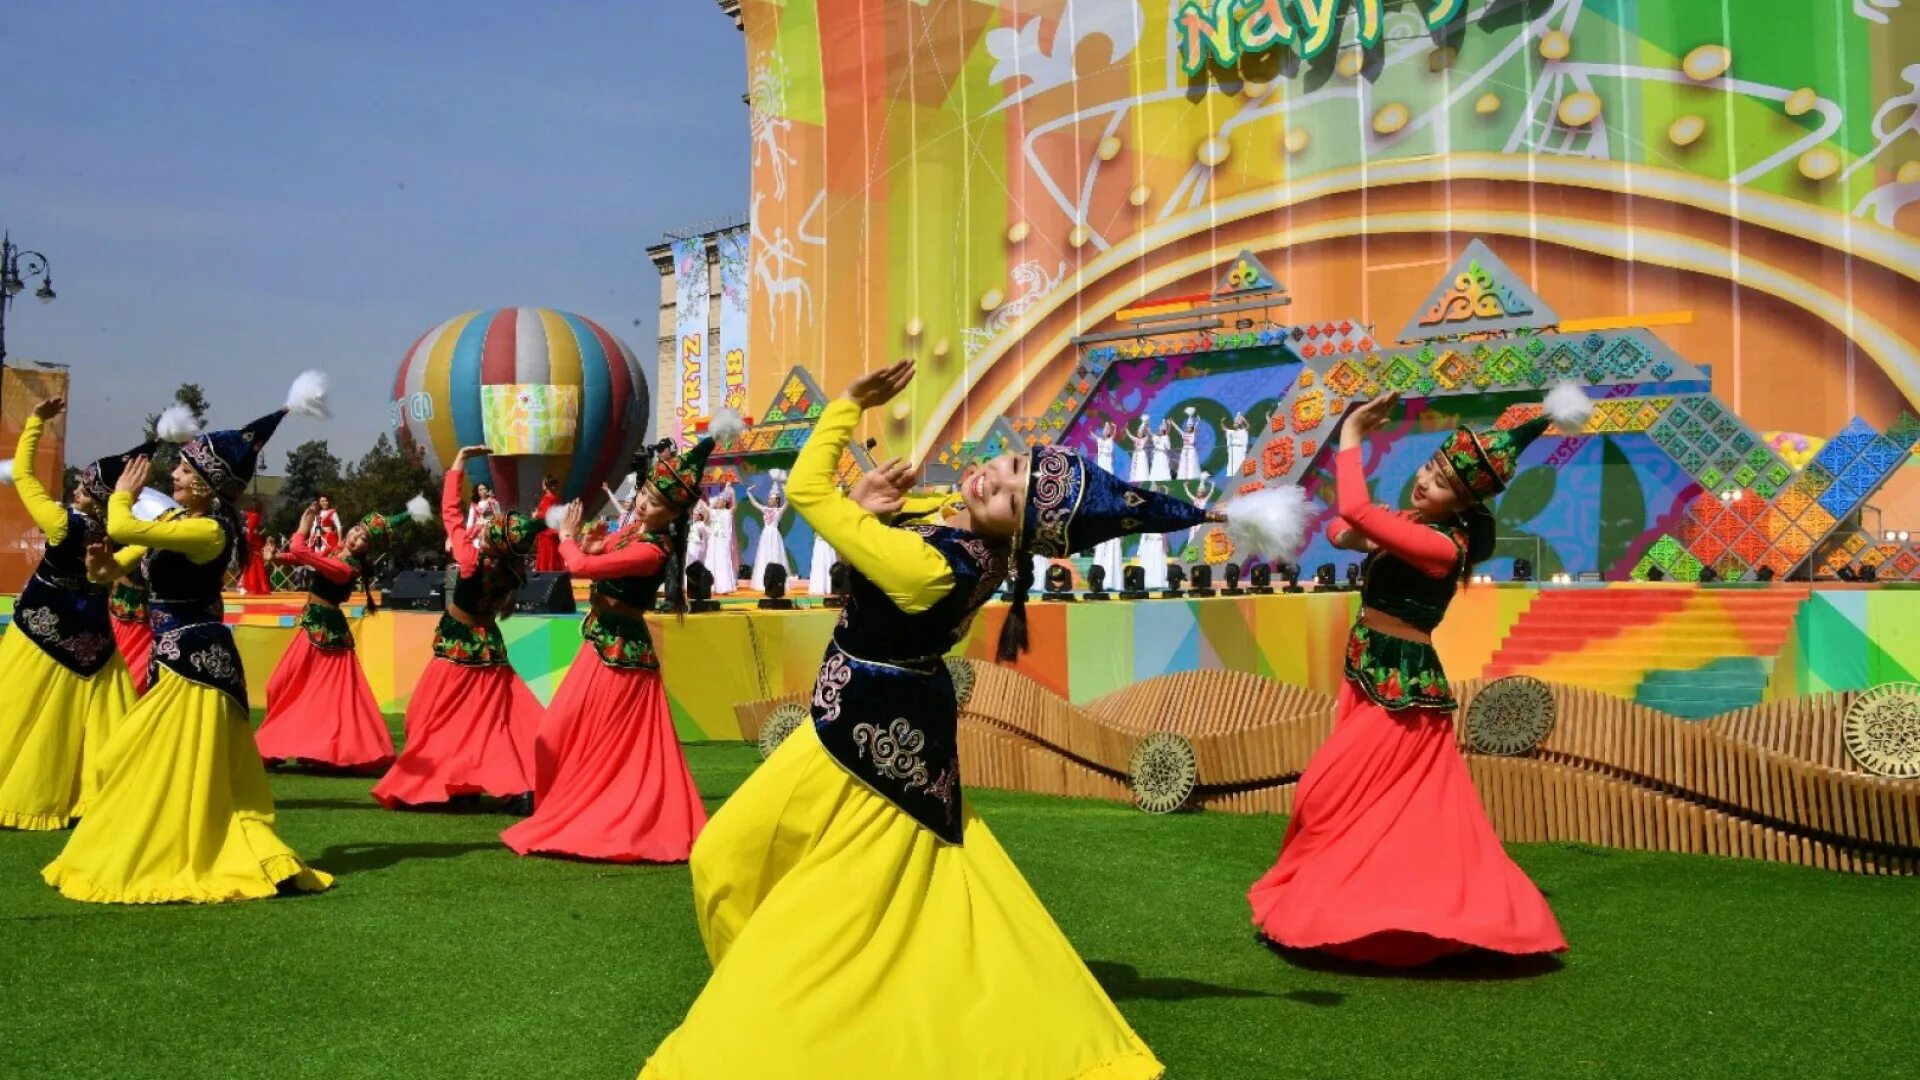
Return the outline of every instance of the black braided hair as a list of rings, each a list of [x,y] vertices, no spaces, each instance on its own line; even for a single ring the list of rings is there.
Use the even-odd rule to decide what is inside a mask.
[[[689,610],[685,586],[685,555],[690,524],[690,515],[683,510],[669,528],[670,544],[667,563],[668,596],[672,612],[683,622]]]
[[[1013,553],[1015,564],[1013,571],[1013,593],[998,642],[997,657],[1001,662],[1012,662],[1027,650],[1029,642],[1026,607],[1027,596],[1033,585],[1033,559],[1024,545]]]

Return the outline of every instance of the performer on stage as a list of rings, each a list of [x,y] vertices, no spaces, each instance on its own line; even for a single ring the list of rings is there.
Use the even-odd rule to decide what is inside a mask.
[[[1129,487],[1068,451],[1042,446],[1029,455],[1006,454],[967,472],[960,486],[964,509],[945,523],[893,527],[833,489],[833,471],[864,409],[881,407],[906,387],[915,369],[909,361],[863,377],[825,410],[795,466],[791,496],[804,517],[828,537],[852,569],[849,602],[815,682],[811,715],[719,810],[694,847],[692,869],[699,923],[715,972],[681,1027],[660,1046],[640,1075],[651,1080],[729,1077],[980,1078],[1133,1080],[1161,1076],[1162,1068],[1117,1011],[990,832],[963,798],[956,742],[957,707],[944,657],[1013,566],[1019,574],[1001,653],[1010,658],[1026,645],[1023,588],[1031,588],[1031,555],[1061,556],[1132,528],[1177,529],[1199,519],[1193,507]],[[758,1017],[754,1038],[740,1037],[742,1015]]]
[[[325,417],[325,376],[309,371],[296,380],[286,406],[239,429],[198,435],[185,445],[173,474],[174,498],[182,508],[154,522],[142,522],[131,511],[151,469],[147,457],[129,460],[108,505],[107,534],[114,542],[131,546],[110,556],[98,548],[88,559],[97,577],[110,577],[144,555],[150,588],[157,681],[117,725],[100,759],[99,792],[58,858],[43,871],[43,878],[70,899],[112,903],[211,902],[270,897],[283,890],[320,891],[331,885],[328,875],[309,868],[275,833],[273,796],[251,735],[244,670],[230,630],[222,620],[221,588],[230,557],[246,544],[236,506],[257,466],[258,454],[288,412]]]
[[[555,531],[549,530],[540,534],[535,541],[535,571],[540,572],[559,572],[562,568],[559,547],[559,539]],[[542,479],[542,494],[534,512],[536,519],[546,521],[548,514],[560,505],[557,479],[549,474]]]
[[[672,553],[686,543],[688,510],[699,498],[701,475],[715,442],[711,433],[683,455],[664,451],[655,458],[649,480],[636,493],[635,523],[610,537],[584,540],[578,535],[583,510],[577,502],[568,507],[558,532],[566,570],[593,581],[591,611],[582,625],[583,644],[548,709],[536,743],[534,814],[502,833],[502,840],[516,852],[619,862],[685,862],[707,815],[679,744],[645,618],[669,574],[683,571]],[[684,615],[686,599],[677,593],[679,612]]]
[[[339,513],[331,505],[330,498],[323,493],[316,497],[317,510],[306,534],[308,545],[313,552],[325,556],[331,556],[339,551],[342,541],[342,525]]]
[[[309,595],[298,621],[296,633],[267,685],[266,716],[255,736],[261,757],[269,763],[297,762],[338,770],[369,773],[384,770],[395,759],[392,736],[355,651],[353,634],[342,609],[357,585],[369,583],[394,531],[406,518],[370,513],[345,533],[341,557],[320,555],[306,542],[318,507],[307,508],[290,550],[290,563],[310,569]],[[408,508],[417,520],[430,520],[431,508],[419,497]]]
[[[1223,430],[1223,437],[1227,450],[1227,461],[1225,475],[1228,483],[1236,482],[1239,477],[1246,458],[1249,442],[1249,424],[1244,414],[1237,412],[1230,425]]]
[[[827,538],[816,530],[813,537],[807,589],[811,596],[825,596],[831,591],[831,571],[839,558]],[[843,496],[848,492],[843,483],[838,489]]]
[[[503,509],[490,484],[480,481],[474,485],[473,499],[465,515],[464,526],[468,533],[477,540],[483,537],[487,527],[501,518]]]
[[[703,497],[695,502],[688,515],[688,533],[682,561],[683,566],[691,566],[696,563],[705,564],[710,534],[710,507]],[[623,517],[619,527],[623,530],[630,521]]]
[[[1150,436],[1151,455],[1147,480],[1157,483],[1171,482],[1173,478],[1170,468],[1171,424],[1164,418]]]
[[[1176,478],[1184,482],[1201,478],[1198,451],[1198,425],[1196,417],[1197,411],[1195,407],[1190,406],[1185,409],[1186,420],[1178,430],[1181,442],[1178,458]]]
[[[1167,537],[1162,533],[1150,532],[1141,535],[1136,550],[1136,558],[1144,573],[1144,589],[1151,591],[1166,590],[1169,586]],[[1162,485],[1152,484],[1148,488],[1157,494],[1163,491]]]
[[[754,496],[749,486],[746,498],[762,516],[763,526],[757,542],[749,587],[765,589],[765,572],[770,566],[777,565],[784,570],[789,570],[780,524],[789,509],[783,494],[783,483],[786,477],[785,470],[772,470],[768,504],[762,504]]]
[[[1099,428],[1094,437],[1096,456],[1096,462],[1103,471],[1114,472],[1115,435],[1117,430],[1111,421],[1107,421]]]
[[[711,592],[715,597],[731,594],[739,590],[738,568],[739,554],[735,528],[736,518],[736,501],[732,483],[721,484],[720,489],[710,502],[712,512],[705,555],[705,565],[713,577]]]
[[[266,563],[263,557],[264,543],[264,534],[262,530],[262,515],[257,501],[252,501],[244,513],[244,529],[247,540],[248,558],[243,569],[239,591],[243,595],[264,596],[272,591]]]
[[[39,830],[63,829],[96,799],[98,766],[106,739],[132,705],[136,694],[111,629],[105,585],[90,579],[88,552],[104,550],[108,537],[103,517],[107,499],[128,458],[152,450],[152,444],[86,466],[69,507],[52,499],[32,471],[45,425],[60,415],[65,401],[56,397],[41,402],[27,418],[5,476],[46,541],[43,555],[14,603],[12,626],[0,643],[0,828]]]
[[[372,790],[373,796],[390,809],[428,806],[483,794],[506,799],[514,812],[529,811],[533,786],[533,746],[543,712],[537,700],[510,665],[498,622],[510,612],[536,536],[548,524],[512,509],[485,523],[478,537],[469,533],[460,510],[461,479],[466,460],[490,453],[485,446],[463,447],[446,473],[439,506],[459,573],[435,632],[434,658],[415,687],[406,713],[404,744],[392,767]]]
[[[1148,416],[1143,414],[1139,419],[1137,428],[1130,425],[1127,432],[1131,447],[1128,477],[1129,482],[1137,484],[1146,482],[1149,477],[1149,446],[1151,442],[1151,432]]]
[[[1494,524],[1486,503],[1512,480],[1520,453],[1554,422],[1577,429],[1593,408],[1579,387],[1564,383],[1549,394],[1546,414],[1509,431],[1456,431],[1417,475],[1409,510],[1398,514],[1369,502],[1360,448],[1389,418],[1398,394],[1386,393],[1355,410],[1343,422],[1335,468],[1339,516],[1327,530],[1335,545],[1366,553],[1359,617],[1350,636],[1334,734],[1313,756],[1298,785],[1295,806],[1277,863],[1249,891],[1255,925],[1268,939],[1285,947],[1320,950],[1349,960],[1410,967],[1476,947],[1514,955],[1562,951],[1567,945],[1544,898],[1506,853],[1490,824],[1455,741],[1452,713],[1457,706],[1431,639],[1461,581],[1492,552]]]

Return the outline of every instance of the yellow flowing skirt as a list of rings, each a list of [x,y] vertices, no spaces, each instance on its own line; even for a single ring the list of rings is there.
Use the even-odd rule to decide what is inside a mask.
[[[777,1078],[871,1080],[1152,1080],[1163,1068],[1127,1024],[983,822],[964,808],[965,846],[948,845],[855,779],[827,754],[810,724],[802,724],[714,816],[693,847],[691,865],[699,925],[715,971],[681,1026],[663,1042],[640,1074],[643,1080],[771,1080]]]
[[[97,792],[98,760],[111,732],[132,707],[136,697],[126,664],[117,654],[94,676],[81,676],[64,667],[19,630],[10,628],[0,640],[0,827],[27,830],[63,829],[93,801]]]
[[[230,697],[162,669],[154,685],[117,727],[100,760],[100,791],[59,856],[43,870],[43,878],[71,900],[111,903],[219,902],[275,896],[283,882],[303,892],[328,889],[332,878],[307,866],[274,832],[274,799],[245,714]]]

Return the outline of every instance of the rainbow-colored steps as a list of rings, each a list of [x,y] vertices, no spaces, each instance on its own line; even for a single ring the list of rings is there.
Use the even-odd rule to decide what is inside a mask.
[[[1795,619],[1811,591],[1786,585],[1757,589],[1695,589],[1651,586],[1644,588],[1542,591],[1515,622],[1485,672],[1487,678],[1525,674],[1636,701],[1676,716],[1699,718],[1760,703],[1765,696],[1772,669],[1793,630]]]

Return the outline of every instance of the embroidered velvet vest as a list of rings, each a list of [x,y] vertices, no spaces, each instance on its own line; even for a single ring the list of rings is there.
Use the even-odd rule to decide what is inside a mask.
[[[109,595],[109,612],[112,618],[125,622],[144,623],[148,621],[148,587],[142,566],[137,564],[135,568],[113,583]]]
[[[602,663],[611,668],[658,670],[659,661],[645,620],[621,611],[593,611],[582,623],[583,639],[591,646]],[[665,579],[664,569],[656,574],[597,580],[592,583],[590,595],[597,600],[603,598],[640,611],[651,610]],[[608,550],[618,551],[637,543],[650,543],[666,551],[671,551],[671,538],[661,534],[642,533],[635,530],[619,535]]]
[[[517,560],[509,561],[501,557],[482,555],[478,568],[471,576],[457,573],[448,594],[448,601],[480,624],[470,626],[447,613],[439,619],[434,644],[434,656],[467,666],[492,666],[508,664],[508,655],[503,635],[495,622],[502,606],[509,601],[524,579]]]
[[[109,619],[107,588],[89,581],[85,562],[87,546],[105,540],[104,525],[88,516],[66,507],[67,529],[60,543],[48,546],[36,568],[19,595],[14,606],[14,626],[52,659],[79,676],[92,676],[106,666],[115,650]]]
[[[945,654],[963,639],[975,614],[1005,578],[1007,563],[974,534],[942,526],[908,526],[946,559],[954,577],[954,587],[928,610],[913,615],[901,611],[885,593],[854,569],[848,577],[848,601],[825,655],[813,692],[811,714],[823,746],[852,774],[944,840],[962,843],[962,793],[956,735],[957,708]]]
[[[196,564],[183,553],[158,548],[150,549],[143,562],[150,589],[149,609],[154,638],[148,685],[155,685],[161,667],[185,679],[228,695],[245,714],[249,706],[244,670],[229,628],[223,622],[222,586],[233,551],[233,536],[226,532],[219,555],[205,564]]]
[[[1453,710],[1457,704],[1434,646],[1377,632],[1356,621],[1349,637],[1344,672],[1370,700],[1390,711],[1420,707]],[[1454,544],[1457,553],[1453,573],[1445,578],[1432,578],[1389,552],[1375,551],[1363,563],[1361,598],[1363,608],[1389,615],[1429,634],[1439,626],[1458,588],[1466,557],[1464,537],[1438,526],[1432,526]]]

